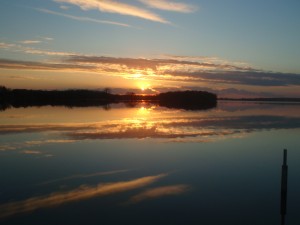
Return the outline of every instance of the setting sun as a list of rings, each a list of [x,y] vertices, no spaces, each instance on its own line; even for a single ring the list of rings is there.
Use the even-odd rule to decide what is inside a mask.
[[[148,89],[150,89],[150,84],[148,83],[143,82],[139,82],[137,85],[142,92],[143,90],[143,92],[147,90]]]

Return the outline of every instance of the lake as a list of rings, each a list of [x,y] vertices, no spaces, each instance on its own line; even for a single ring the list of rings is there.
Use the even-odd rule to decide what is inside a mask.
[[[117,104],[105,107],[46,107],[10,108],[0,112],[0,224],[40,225],[91,224],[159,224],[250,225],[281,224],[280,204],[281,200],[281,168],[283,161],[283,149],[288,149],[288,183],[286,224],[300,224],[299,206],[300,200],[300,104],[260,102],[219,101],[217,107],[209,110],[193,111],[166,108],[143,102],[136,104]]]

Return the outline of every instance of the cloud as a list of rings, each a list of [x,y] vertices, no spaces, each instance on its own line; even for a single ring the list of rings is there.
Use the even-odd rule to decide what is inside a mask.
[[[116,182],[112,183],[101,183],[96,186],[88,186],[84,185],[78,188],[65,192],[58,192],[47,195],[29,198],[25,200],[8,203],[0,205],[0,218],[8,217],[16,214],[25,213],[31,212],[41,208],[45,208],[58,206],[64,204],[76,201],[80,201],[92,198],[105,196],[128,191],[136,189],[147,186],[153,183],[166,176],[168,174],[160,174],[155,176],[149,176],[138,178],[133,180]]]
[[[148,7],[163,10],[179,12],[184,13],[189,13],[193,12],[197,10],[197,7],[184,3],[175,2],[171,1],[163,0],[138,0],[141,2],[148,6]]]
[[[19,76],[9,75],[2,75],[3,79],[4,77],[7,78],[17,80],[44,80],[46,79],[41,77],[27,76],[22,76],[24,75]]]
[[[70,143],[74,142],[74,140],[58,139],[51,139],[49,140],[30,141],[26,141],[25,144],[28,145],[32,146],[37,145],[51,144],[56,143]]]
[[[81,56],[75,55],[69,57],[66,61],[72,63],[95,64],[95,66],[103,66],[109,64],[115,65],[115,67],[109,67],[110,69],[115,68],[115,72],[125,72],[130,73],[130,69],[140,69],[146,72],[148,69],[152,70],[152,76],[159,80],[180,80],[197,82],[208,82],[215,83],[215,82],[227,84],[237,84],[257,86],[277,86],[300,85],[300,75],[298,74],[271,72],[258,70],[243,64],[229,63],[219,63],[210,61],[206,58],[202,59],[198,59],[198,61],[169,59],[153,59],[131,58],[118,58],[108,57],[86,56]],[[145,73],[144,78],[151,78],[149,74]]]
[[[79,6],[81,9],[86,10],[97,9],[102,12],[111,13],[115,13],[123,15],[131,16],[162,23],[168,24],[171,23],[158,15],[150,11],[131,5],[111,0],[104,0],[100,1],[94,0],[54,0],[55,2],[62,3],[67,3]]]
[[[88,22],[98,23],[103,24],[107,24],[120,26],[127,27],[132,27],[129,25],[124,23],[114,22],[115,21],[100,20],[87,17],[83,17],[75,16],[67,14],[57,12],[45,9],[40,8],[36,8],[37,11],[43,12],[49,14],[56,15],[64,17],[75,20],[79,21]]]
[[[51,51],[6,44],[2,43],[3,48],[7,49],[11,48],[14,51],[22,51],[28,54],[36,54],[52,56],[63,56],[58,63],[30,62],[4,59],[0,59],[0,68],[13,69],[28,69],[51,70],[68,70],[77,71],[96,72],[102,75],[113,76],[118,76],[127,79],[135,80],[176,81],[204,84],[203,83],[235,85],[258,86],[264,87],[295,86],[300,86],[300,74],[286,73],[267,71],[256,69],[244,63],[234,62],[230,62],[215,58],[202,57],[180,58],[179,56],[174,58],[125,58],[101,56],[84,55],[68,52]]]
[[[50,37],[39,37],[38,39],[40,40],[24,40],[17,42],[24,45],[28,45],[37,44],[47,41],[51,41],[54,39]],[[10,43],[0,42],[0,48],[9,49],[15,49],[20,48],[18,49],[22,48],[26,49],[28,47],[23,47],[23,46]]]
[[[114,57],[96,56],[77,55],[73,55],[67,58],[67,62],[87,63],[104,64],[115,64],[124,65],[129,68],[133,68],[148,69],[158,70],[162,67],[175,66],[189,66],[188,69],[193,69],[194,67],[198,69],[201,68],[212,69],[243,70],[253,70],[252,68],[246,67],[237,66],[233,64],[216,63],[208,62],[208,59],[205,60],[206,62],[201,61],[187,60],[170,59],[162,58],[154,58],[150,59],[142,58],[118,58]]]
[[[114,57],[96,56],[95,56],[73,55],[68,58],[66,62],[83,63],[108,64],[124,65],[129,68],[142,69],[148,69],[159,70],[160,65],[161,66],[170,65],[180,65],[213,67],[218,66],[210,63],[206,63],[191,61],[186,61],[170,59],[156,59],[134,58],[118,58]],[[231,65],[222,65],[223,68],[228,67],[234,67]]]
[[[67,52],[53,51],[43,50],[31,48],[23,48],[23,50],[25,53],[32,54],[42,55],[55,56],[68,56],[74,54],[74,53]]]
[[[9,69],[18,69],[37,70],[76,70],[83,71],[81,70],[88,71],[86,70],[92,71],[96,67],[84,65],[67,64],[53,63],[46,63],[40,62],[24,61],[14,60],[4,59],[0,59],[0,68]]]
[[[142,201],[168,196],[177,195],[182,194],[186,192],[190,189],[190,186],[181,184],[182,185],[173,185],[160,187],[154,188],[149,189],[130,198],[129,202],[127,203],[138,203]]]
[[[20,41],[20,43],[25,44],[37,44],[42,42],[39,40],[22,40],[24,41]]]
[[[35,155],[43,153],[41,151],[31,150],[25,150],[23,151],[22,152],[22,153],[27,154],[31,154]]]
[[[7,43],[2,42],[1,44],[0,42],[0,48],[14,52],[23,52],[27,54],[48,55],[46,56],[67,56],[76,55],[75,53],[69,52],[53,51],[49,50],[39,49],[31,47],[26,46]],[[50,40],[51,38],[46,37],[43,39],[48,40],[48,39]]]
[[[7,43],[1,42],[0,42],[0,48],[7,49],[17,46],[14,44]]]
[[[64,10],[68,10],[70,8],[68,6],[62,5],[59,7]]]
[[[296,85],[300,85],[300,74],[282,73],[276,72],[254,71],[224,71],[216,72],[218,71],[213,72],[201,71],[165,71],[165,73],[175,77],[185,77],[186,80],[206,82],[216,83],[231,84],[237,84],[255,86],[281,86]]]
[[[53,41],[55,39],[51,37],[40,37],[43,39],[47,41]]]
[[[251,69],[251,67],[248,63],[239,61],[230,61],[217,57],[198,56],[179,55],[166,54],[162,54],[161,57],[162,58],[174,59],[176,60],[185,61],[200,62],[209,64],[226,65],[236,66],[240,68],[249,69]]]

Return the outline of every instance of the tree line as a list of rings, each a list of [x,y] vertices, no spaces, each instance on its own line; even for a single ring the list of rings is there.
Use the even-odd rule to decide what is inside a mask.
[[[148,101],[158,105],[171,108],[196,109],[208,109],[216,106],[217,102],[217,97],[215,94],[203,91],[178,91],[161,93],[154,95],[140,95],[130,92],[123,94],[112,94],[110,90],[106,88],[102,91],[98,90],[85,90],[81,89],[63,90],[39,90],[17,89],[9,89],[3,86],[0,86],[0,100],[1,108],[14,107],[43,106],[49,105],[54,106],[65,106],[69,107],[84,106],[103,106],[115,103],[126,103],[144,101]]]

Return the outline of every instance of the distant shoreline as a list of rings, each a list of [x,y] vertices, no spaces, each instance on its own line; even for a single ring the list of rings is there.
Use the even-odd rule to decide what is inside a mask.
[[[3,87],[0,90],[0,106],[2,110],[12,107],[18,108],[19,107],[42,106],[56,106],[77,107],[100,106],[106,106],[111,104],[122,103],[130,105],[142,101],[150,102],[163,107],[190,110],[203,110],[213,108],[217,106],[217,95],[203,91],[178,91],[161,93],[154,95],[140,95],[130,92],[124,95],[116,94],[112,94],[106,90],[102,91],[84,90],[53,90],[51,91],[43,90],[11,89]]]
[[[278,97],[276,98],[218,98],[218,100],[225,101],[237,101],[254,102],[278,102],[295,103],[300,103],[300,98],[287,98],[283,97],[279,98]]]

